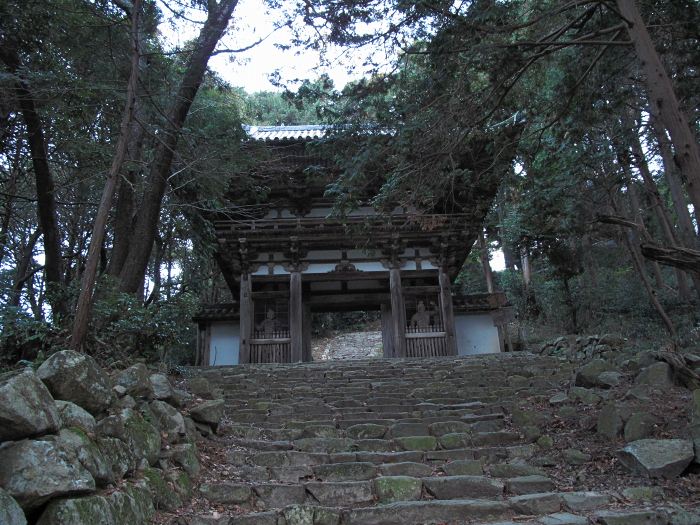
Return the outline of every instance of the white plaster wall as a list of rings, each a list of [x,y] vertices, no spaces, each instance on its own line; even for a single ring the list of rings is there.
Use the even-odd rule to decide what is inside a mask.
[[[459,355],[483,354],[488,353],[496,353],[500,352],[500,345],[497,328],[493,323],[491,314],[455,314],[455,328]]]
[[[219,322],[212,322],[211,327],[210,350],[210,366],[237,365],[239,361],[240,341],[240,328],[237,321],[223,321]]]

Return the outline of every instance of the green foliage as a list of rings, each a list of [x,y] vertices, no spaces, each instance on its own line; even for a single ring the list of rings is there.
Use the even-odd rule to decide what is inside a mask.
[[[153,303],[145,307],[131,294],[120,293],[103,285],[101,289],[102,296],[94,304],[94,328],[89,346],[94,354],[113,355],[131,360],[137,357],[143,357],[150,361],[165,363],[170,365],[188,363],[193,358],[191,351],[196,335],[196,326],[191,321],[199,306],[198,296],[186,292],[167,301]]]

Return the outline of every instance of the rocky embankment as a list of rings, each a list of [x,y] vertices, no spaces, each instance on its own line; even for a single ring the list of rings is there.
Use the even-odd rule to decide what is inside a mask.
[[[198,392],[199,398],[172,386],[167,376],[159,373],[151,374],[143,363],[109,376],[90,356],[70,351],[63,351],[54,354],[35,371],[29,368],[0,375],[0,524],[5,525],[23,525],[27,523],[42,525],[135,525],[149,523],[157,509],[174,509],[190,498],[194,481],[200,469],[195,442],[199,435],[215,432],[223,413],[223,399],[202,400],[201,396],[215,398],[211,391]]]

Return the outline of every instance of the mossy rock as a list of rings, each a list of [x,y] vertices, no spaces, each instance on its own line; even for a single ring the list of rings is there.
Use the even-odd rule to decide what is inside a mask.
[[[388,428],[383,425],[367,423],[368,424],[361,424],[353,425],[347,428],[346,433],[349,438],[360,440],[361,439],[380,439],[384,437]]]
[[[53,500],[46,508],[39,519],[36,525],[122,525],[115,521],[113,510],[106,498],[98,495],[78,498],[62,499]]]
[[[450,450],[455,449],[466,448],[470,446],[471,442],[471,436],[469,433],[465,433],[450,433],[442,435],[438,438],[441,448]]]
[[[156,509],[174,510],[182,505],[182,500],[177,492],[172,489],[164,478],[161,470],[149,467],[143,470],[143,476],[146,481],[152,496]]]
[[[402,450],[409,451],[431,451],[436,450],[438,444],[437,439],[433,436],[411,436],[407,437],[401,437],[394,440]]]
[[[400,501],[420,500],[422,492],[422,482],[420,479],[407,476],[389,476],[387,477],[378,477],[374,482],[375,492],[380,502],[385,503]]]

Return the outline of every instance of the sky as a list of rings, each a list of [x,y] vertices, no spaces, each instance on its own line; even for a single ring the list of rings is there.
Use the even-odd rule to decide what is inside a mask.
[[[242,87],[248,92],[279,90],[269,80],[271,74],[278,69],[284,81],[290,81],[296,78],[305,79],[313,79],[326,72],[333,80],[337,88],[341,88],[350,80],[359,76],[348,73],[347,66],[359,66],[364,58],[361,53],[349,54],[337,48],[329,49],[326,57],[331,66],[320,67],[320,60],[318,52],[307,50],[295,49],[281,50],[275,44],[287,44],[291,39],[291,30],[284,28],[273,32],[276,20],[282,15],[279,11],[270,12],[262,0],[241,0],[234,12],[234,18],[219,48],[236,49],[246,48],[261,39],[266,39],[248,51],[237,53],[222,53],[210,58],[209,66],[233,86]],[[166,21],[159,28],[166,43],[175,46],[180,45],[195,37],[199,29],[197,25],[178,18],[176,28]],[[172,13],[161,4],[165,19]],[[201,15],[193,12],[189,17],[201,19]]]

